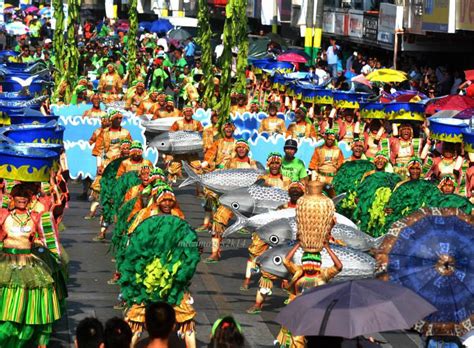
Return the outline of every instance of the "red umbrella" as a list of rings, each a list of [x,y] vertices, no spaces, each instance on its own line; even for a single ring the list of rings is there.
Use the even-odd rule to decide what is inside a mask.
[[[294,63],[306,63],[307,61],[307,59],[303,56],[297,53],[291,52],[289,53],[284,53],[278,56],[277,59],[278,61]]]
[[[474,81],[474,70],[467,70],[465,71],[464,71],[466,79],[466,80],[473,81]]]
[[[470,108],[474,108],[474,98],[466,96],[454,95],[448,95],[450,96],[443,97],[439,99],[436,99],[427,106],[425,113],[430,115],[442,110],[457,110],[461,111]]]

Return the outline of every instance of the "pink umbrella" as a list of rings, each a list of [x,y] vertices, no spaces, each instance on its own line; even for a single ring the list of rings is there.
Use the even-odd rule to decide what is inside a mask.
[[[372,87],[371,82],[362,74],[356,76],[350,79],[352,80],[350,81],[362,84],[369,87],[370,88]]]
[[[303,56],[299,54],[292,52],[288,53],[284,53],[278,56],[277,59],[277,60],[282,62],[299,63],[306,63],[307,61],[307,59]]]
[[[39,11],[39,10],[40,9],[35,6],[30,6],[24,11],[29,14],[31,13],[35,13]]]

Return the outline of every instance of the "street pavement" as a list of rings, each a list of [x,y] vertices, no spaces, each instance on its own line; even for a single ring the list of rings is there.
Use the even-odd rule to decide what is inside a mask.
[[[262,313],[258,315],[248,315],[245,310],[254,303],[258,279],[255,275],[249,290],[245,292],[239,290],[244,274],[248,254],[247,248],[250,243],[250,235],[236,234],[224,243],[221,262],[214,264],[199,263],[191,288],[196,313],[198,347],[205,347],[209,341],[212,323],[221,316],[231,314],[241,323],[248,347],[272,347],[279,328],[274,319],[279,311],[284,305],[285,294],[277,281],[272,295],[267,301]],[[115,266],[111,260],[112,256],[108,251],[110,245],[106,243],[99,243],[91,241],[99,229],[99,220],[83,220],[88,211],[89,203],[77,200],[80,185],[71,184],[72,198],[64,220],[67,229],[61,234],[61,240],[70,257],[70,277],[68,286],[69,294],[67,305],[67,313],[55,327],[53,340],[48,347],[73,347],[74,331],[79,321],[86,317],[95,316],[103,322],[115,316],[122,317],[123,313],[112,308],[117,301],[119,290],[118,285],[108,285],[106,281],[111,278]],[[188,222],[195,228],[202,223],[203,211],[200,200],[196,196],[194,186],[175,190],[178,200]],[[416,333],[392,332],[374,335],[376,339],[386,343],[382,347],[409,348],[422,347],[421,341]],[[211,239],[207,233],[200,233],[199,237],[204,249],[203,260],[210,251]]]

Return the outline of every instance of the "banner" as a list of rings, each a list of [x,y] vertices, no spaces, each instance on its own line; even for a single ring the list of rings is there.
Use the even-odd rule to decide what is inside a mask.
[[[474,0],[456,0],[456,17],[455,26],[457,30],[465,30],[474,31]]]
[[[59,123],[65,127],[64,142],[71,177],[75,180],[78,176],[95,178],[96,172],[96,159],[92,154],[92,147],[88,141],[95,130],[100,127],[100,119],[86,118],[81,117],[85,111],[91,108],[90,103],[72,106],[52,106],[53,113],[60,116]],[[244,112],[246,113],[233,115],[232,120],[236,128],[234,134],[235,139],[243,138],[249,142],[250,150],[250,157],[264,165],[269,153],[277,151],[283,154],[283,149],[286,138],[283,134],[273,135],[258,132],[262,120],[269,116],[264,112],[254,113]],[[145,129],[141,124],[139,117],[127,116],[125,111],[122,126],[130,132],[133,140],[137,140],[146,145]],[[308,167],[315,148],[322,145],[325,140],[300,139],[296,157],[301,159]],[[197,109],[193,117],[205,127],[210,124],[210,110]],[[154,148],[147,148],[144,153],[144,157],[148,159],[153,163],[157,163],[159,154]],[[278,117],[284,120],[287,128],[294,120],[294,113],[290,112],[285,114],[279,112]],[[344,142],[339,142],[338,145],[346,159],[352,155],[350,146]]]
[[[96,173],[96,157],[92,156],[92,146],[88,141],[95,130],[100,127],[100,118],[83,118],[81,115],[87,110],[91,108],[91,104],[83,104],[75,106],[70,105],[66,106],[53,106],[52,108],[55,115],[59,115],[59,124],[65,127],[64,138],[64,144],[71,178],[76,179],[80,176],[84,178],[88,177],[94,180]],[[145,129],[141,124],[140,118],[124,117],[122,127],[126,128],[130,133],[133,140],[137,140],[146,145]],[[144,157],[148,159],[153,163],[157,163],[158,153],[155,149],[149,148],[144,151]]]
[[[450,24],[450,5],[451,1],[454,5],[455,0],[426,0],[424,9],[423,16],[422,30],[426,31],[439,32],[454,32],[454,23]]]
[[[363,13],[361,12],[355,12],[350,11],[349,14],[349,19],[348,32],[349,36],[358,38],[362,38],[363,34],[363,24],[364,20]]]
[[[378,23],[378,33],[377,37],[378,41],[386,43],[393,44],[394,42],[394,35],[395,31],[403,29],[403,7],[387,3],[381,3],[380,7]]]

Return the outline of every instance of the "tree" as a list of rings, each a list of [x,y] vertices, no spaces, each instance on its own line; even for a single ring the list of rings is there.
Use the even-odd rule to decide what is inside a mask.
[[[212,58],[211,38],[212,32],[210,24],[209,8],[206,0],[198,0],[198,14],[197,16],[199,25],[197,42],[201,48],[201,61],[203,73],[203,78],[202,82],[205,87],[204,97],[203,98],[209,108],[214,108],[214,88]]]
[[[55,85],[55,90],[53,96],[53,100],[57,98],[60,87],[60,83],[62,78],[64,74],[64,57],[63,53],[65,41],[64,36],[64,19],[63,0],[53,0],[52,5],[54,10],[55,28],[53,38],[53,46],[55,61],[55,66],[56,70],[54,75]]]
[[[136,78],[135,67],[137,63],[137,44],[136,40],[138,31],[138,21],[137,4],[137,0],[129,0],[129,16],[130,26],[128,34],[127,50],[128,52],[128,66],[129,82],[133,82]]]
[[[237,62],[236,81],[234,89],[237,93],[245,93],[246,83],[246,71],[249,45],[247,31],[247,15],[246,11],[247,7],[247,0],[235,0],[234,13],[235,27],[234,46],[238,48],[238,53]]]
[[[65,98],[64,102],[69,103],[74,87],[75,87],[79,70],[79,62],[80,54],[78,48],[76,37],[77,37],[76,29],[79,24],[80,26],[80,17],[79,13],[81,4],[81,0],[68,0],[68,17],[67,40],[67,45],[65,49],[66,53],[66,60],[64,65],[65,69],[65,73],[64,76],[66,84]]]

